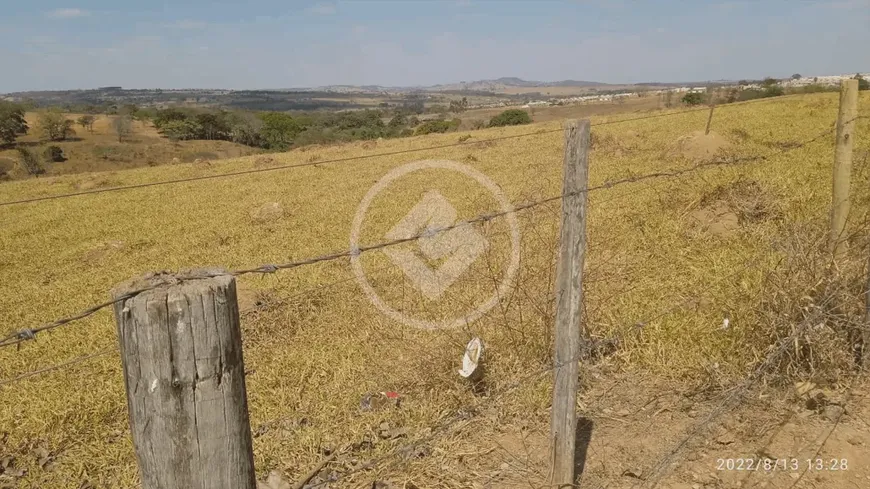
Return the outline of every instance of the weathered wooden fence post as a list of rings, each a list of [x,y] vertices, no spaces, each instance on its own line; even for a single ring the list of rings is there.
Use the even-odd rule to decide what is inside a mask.
[[[554,362],[554,389],[551,416],[552,468],[552,484],[556,487],[573,486],[575,479],[575,443],[577,422],[576,407],[580,353],[583,347],[581,334],[582,280],[586,242],[587,189],[588,185],[588,150],[590,138],[590,124],[588,120],[570,120],[565,125],[565,143],[562,212],[560,248],[556,277],[556,322]]]
[[[155,287],[114,305],[126,387],[130,427],[140,470],[143,489],[255,489],[256,485],[247,402],[235,279],[220,269],[192,270],[181,274],[150,274],[117,287],[111,294],[117,299],[132,291]]]
[[[842,80],[839,101],[840,105],[836,128],[836,140],[835,159],[833,173],[833,186],[829,244],[836,260],[841,257],[846,250],[846,242],[843,235],[850,208],[850,185],[852,166],[852,157],[854,141],[854,131],[857,115],[858,87],[858,80],[852,79]]]

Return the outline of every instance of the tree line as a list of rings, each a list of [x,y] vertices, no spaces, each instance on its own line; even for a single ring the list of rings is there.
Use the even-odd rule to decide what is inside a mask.
[[[418,115],[430,111],[431,107],[423,107],[422,99],[411,99],[400,107],[334,112],[262,112],[198,108],[143,108],[131,103],[111,108],[110,129],[121,144],[133,134],[133,120],[153,125],[161,135],[173,141],[200,140],[224,140],[268,150],[280,151],[311,144],[399,137],[458,131],[462,122],[459,118],[447,118],[448,112],[461,113],[468,109],[467,99],[453,101],[432,120],[421,121]],[[58,107],[37,110],[36,127],[43,141],[54,142],[67,141],[76,137],[76,124],[84,131],[93,133],[97,115],[94,109],[73,119]],[[0,101],[0,145],[11,145],[31,130],[26,117],[27,105]],[[532,118],[525,110],[509,109],[493,117],[489,121],[475,120],[469,125],[474,129],[532,123]],[[40,157],[25,145],[17,145],[22,166],[32,175],[44,172],[39,163]],[[47,162],[61,162],[66,160],[61,147],[54,145],[45,148],[43,158]]]

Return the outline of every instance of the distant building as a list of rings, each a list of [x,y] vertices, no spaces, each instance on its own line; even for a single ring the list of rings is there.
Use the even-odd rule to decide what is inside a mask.
[[[854,78],[855,74],[846,74],[842,75],[830,75],[822,76],[802,77],[795,79],[791,79],[779,82],[779,85],[786,87],[803,87],[815,84],[829,86],[839,85],[844,79]],[[861,76],[865,78],[870,78],[870,73],[862,73]]]

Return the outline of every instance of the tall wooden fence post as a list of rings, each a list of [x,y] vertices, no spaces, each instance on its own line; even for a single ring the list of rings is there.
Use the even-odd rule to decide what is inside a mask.
[[[246,392],[235,279],[221,270],[193,270],[182,275],[150,274],[117,287],[112,293],[116,299],[131,291],[150,287],[154,288],[117,303],[114,307],[122,358],[128,404],[129,421],[143,489],[180,489],[203,488],[228,489],[255,489],[256,485]]]
[[[578,384],[578,371],[583,339],[581,335],[582,281],[586,240],[587,191],[588,185],[588,150],[590,139],[590,124],[588,120],[570,120],[565,125],[565,143],[562,212],[560,248],[556,277],[556,322],[554,362],[555,367],[553,401],[551,415],[552,467],[552,484],[556,487],[573,486],[575,479],[576,408]]]
[[[846,249],[846,242],[843,235],[850,208],[850,185],[852,166],[852,157],[854,142],[854,129],[856,124],[858,95],[858,80],[852,79],[842,80],[839,101],[840,105],[836,128],[836,140],[835,159],[833,173],[833,187],[829,243],[835,259],[841,258]]]

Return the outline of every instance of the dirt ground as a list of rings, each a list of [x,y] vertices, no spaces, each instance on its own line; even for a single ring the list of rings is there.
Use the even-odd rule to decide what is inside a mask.
[[[736,489],[753,488],[784,489],[841,489],[870,487],[870,402],[866,394],[868,381],[851,389],[817,389],[802,395],[795,388],[749,389],[741,402],[733,391],[711,392],[701,387],[689,392],[637,374],[627,374],[594,384],[579,396],[576,462],[580,488],[632,489],[657,487],[663,489]],[[468,486],[481,489],[515,489],[548,486],[549,471],[549,412],[539,412],[534,419],[515,419],[507,423],[494,416],[474,422],[467,431],[479,431],[473,454],[455,453],[440,465],[445,477],[468,481]],[[385,487],[403,487],[401,483],[390,481]]]
[[[733,391],[713,392],[703,386],[690,390],[637,373],[614,376],[611,372],[587,386],[578,398],[579,419],[576,442],[576,461],[579,487],[602,489],[740,489],[753,488],[784,489],[846,489],[870,487],[870,402],[866,395],[868,381],[849,389],[749,388],[741,398]],[[416,443],[416,433],[402,433],[396,457],[380,462],[386,470],[354,474],[352,486],[392,489],[422,487],[420,480],[441,480],[444,487],[469,487],[477,489],[511,489],[549,487],[549,411],[509,415],[484,408],[452,433],[441,434],[433,443]],[[344,477],[357,462],[354,453],[339,456],[304,486],[311,487]],[[277,481],[291,482],[275,471],[271,485],[263,481],[259,489],[286,487]],[[390,443],[389,437],[371,443]],[[482,405],[487,405],[486,395],[482,395]]]

